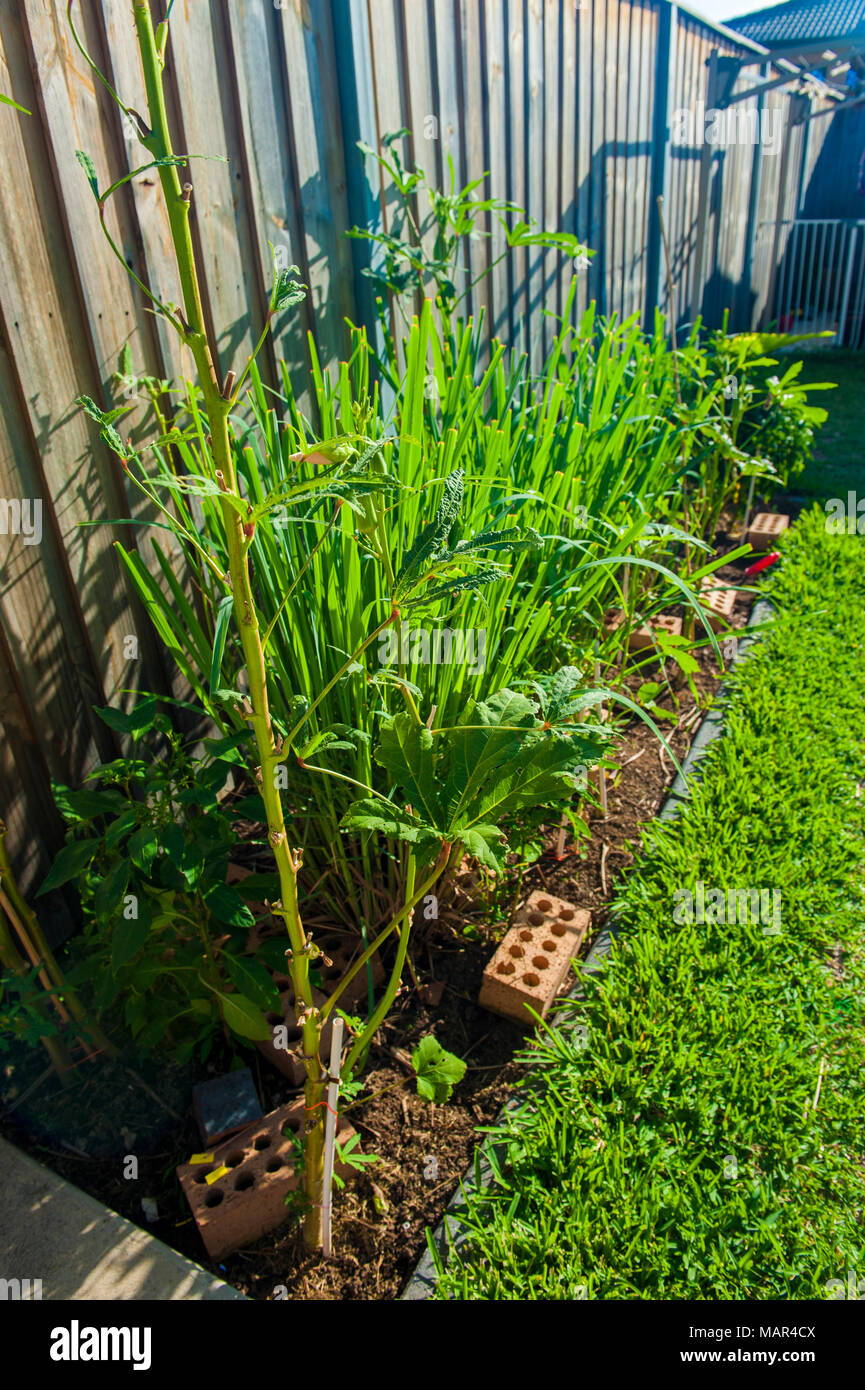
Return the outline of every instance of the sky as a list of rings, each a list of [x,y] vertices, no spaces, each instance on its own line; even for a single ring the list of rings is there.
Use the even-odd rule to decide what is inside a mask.
[[[685,0],[688,7],[716,23],[726,21],[733,17],[738,17],[756,10],[767,8],[773,4],[773,0]]]

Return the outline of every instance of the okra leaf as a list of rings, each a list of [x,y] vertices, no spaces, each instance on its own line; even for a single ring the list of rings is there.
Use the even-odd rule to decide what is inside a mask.
[[[446,1102],[450,1097],[454,1087],[463,1077],[466,1071],[466,1063],[443,1048],[435,1037],[428,1035],[421,1039],[412,1054],[412,1065],[416,1074],[417,1094],[429,1102],[440,1104]]]
[[[397,599],[403,594],[413,578],[419,577],[426,562],[434,558],[445,546],[461,511],[464,492],[464,471],[458,468],[445,479],[444,494],[433,519],[421,532],[409,548],[396,578],[395,595]]]
[[[404,791],[406,800],[418,813],[422,813],[427,824],[438,827],[442,822],[442,809],[435,784],[433,738],[428,728],[418,726],[408,713],[399,713],[382,730],[379,746],[376,752],[376,761],[390,773],[391,777]]]
[[[426,589],[413,598],[401,600],[400,606],[403,611],[409,611],[426,606],[467,590],[476,590],[505,576],[508,572],[503,566],[487,565],[470,574],[450,579]]]
[[[281,270],[274,284],[272,300],[274,311],[300,303],[306,298],[307,286],[293,278],[293,274],[299,274],[298,267],[295,266]]]
[[[467,854],[495,872],[502,873],[505,867],[503,858],[496,850],[506,847],[504,831],[493,825],[482,824],[461,830],[459,837]]]
[[[385,836],[418,845],[424,852],[437,850],[441,842],[441,835],[434,826],[429,825],[397,807],[390,810],[384,802],[376,798],[358,799],[349,806],[341,822],[341,828],[354,831],[374,831]]]
[[[467,540],[461,540],[453,548],[453,556],[465,555],[480,550],[493,550],[511,553],[527,549],[541,549],[544,543],[543,538],[534,528],[513,527],[497,531],[488,531],[482,532]]]

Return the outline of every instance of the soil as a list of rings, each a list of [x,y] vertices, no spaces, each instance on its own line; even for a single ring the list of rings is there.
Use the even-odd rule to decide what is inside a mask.
[[[576,845],[570,833],[562,860],[548,853],[521,877],[489,892],[471,872],[460,876],[436,919],[417,928],[411,956],[418,984],[408,977],[372,1048],[364,1079],[373,1097],[351,1108],[349,1117],[362,1136],[362,1151],[378,1157],[351,1181],[334,1202],[333,1259],[305,1255],[292,1225],[217,1264],[207,1258],[173,1171],[202,1145],[190,1109],[190,1085],[238,1064],[227,1046],[203,1071],[132,1059],[83,1061],[65,1089],[45,1067],[42,1051],[7,1051],[0,1077],[0,1129],[9,1139],[83,1189],[254,1298],[378,1300],[396,1298],[426,1247],[426,1229],[434,1226],[471,1161],[479,1126],[493,1124],[521,1071],[518,1055],[525,1035],[516,1025],[480,1009],[476,1003],[482,972],[522,895],[541,887],[591,911],[592,925],[584,951],[603,924],[616,886],[639,850],[642,827],[654,818],[675,775],[672,764],[643,722],[630,720],[618,748],[619,771],[608,774],[608,814],[590,812],[590,837]],[[467,1062],[467,1072],[446,1106],[429,1106],[414,1094],[410,1049],[428,1032]],[[664,721],[663,734],[681,762],[721,677],[710,647],[698,651],[700,670],[694,678],[699,704],[686,686],[658,702],[676,712],[676,723]],[[287,1082],[255,1052],[244,1053],[266,1113],[293,1098]],[[738,595],[732,625],[744,627],[753,596]],[[142,1209],[142,1197],[157,1199],[159,1216],[149,1227]],[[138,1157],[138,1180],[124,1178],[124,1154]],[[741,584],[745,561],[724,568],[719,575]],[[646,668],[631,684],[656,677],[656,668]],[[721,532],[719,550],[736,543]]]

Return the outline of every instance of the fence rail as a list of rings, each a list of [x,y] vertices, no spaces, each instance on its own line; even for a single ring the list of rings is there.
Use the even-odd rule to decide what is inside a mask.
[[[760,81],[763,51],[663,0],[199,0],[174,7],[167,74],[177,148],[192,155],[193,226],[206,268],[205,313],[217,327],[221,370],[243,362],[263,317],[272,243],[283,260],[299,266],[310,297],[263,357],[264,379],[277,386],[279,358],[302,383],[309,331],[325,364],[345,348],[344,319],[372,317],[364,245],[343,235],[355,223],[386,228],[391,212],[386,190],[355,148],[405,126],[405,151],[443,186],[452,159],[458,182],[485,177],[483,194],[517,203],[542,226],[574,232],[598,252],[578,289],[577,312],[595,298],[603,314],[648,316],[668,305],[655,199],[664,196],[679,319],[731,310],[733,323],[747,327],[765,312],[774,266],[782,262],[803,186],[820,155],[822,132],[795,124],[791,98],[778,89],[744,103],[783,129],[786,155],[759,143],[710,148],[697,124],[688,139],[673,140],[674,119],[715,99],[739,62],[748,63],[732,90]],[[75,399],[85,392],[104,405],[114,402],[120,353],[128,346],[136,370],[176,381],[192,366],[107,249],[76,149],[90,153],[103,188],[141,163],[130,128],[86,66],[68,31],[65,0],[0,0],[2,89],[33,114],[0,107],[4,176],[0,190],[0,511],[14,531],[13,502],[39,502],[40,539],[0,531],[0,809],[25,886],[44,869],[60,835],[48,777],[74,784],[95,760],[115,753],[114,737],[91,711],[132,689],[172,690],[176,678],[126,585],[111,542],[129,540],[138,505]],[[493,332],[541,358],[575,268],[553,252],[520,249],[500,262],[505,233],[493,221],[468,254],[467,279],[495,266],[469,295]],[[111,198],[107,225],[124,258],[163,301],[180,299],[157,181],[147,169]],[[75,6],[83,42],[131,107],[146,109],[129,0],[90,0]],[[756,234],[761,220],[778,224],[768,246]],[[144,529],[137,540],[148,558],[152,533]]]

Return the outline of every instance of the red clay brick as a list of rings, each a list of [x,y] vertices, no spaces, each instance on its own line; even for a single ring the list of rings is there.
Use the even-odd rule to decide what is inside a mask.
[[[300,1184],[294,1168],[295,1148],[291,1138],[283,1136],[282,1130],[288,1123],[298,1135],[302,1130],[304,1113],[303,1100],[299,1099],[274,1111],[257,1123],[212,1149],[213,1161],[207,1164],[180,1164],[176,1172],[210,1258],[219,1259],[277,1229],[291,1215],[284,1198]],[[338,1142],[345,1143],[355,1131],[346,1119],[340,1118],[337,1131]],[[225,1165],[229,1171],[209,1185],[206,1178]],[[344,1178],[355,1172],[349,1166],[336,1163],[336,1170]]]
[[[590,913],[550,894],[534,891],[516,915],[514,924],[506,934],[484,972],[479,998],[479,1005],[530,1027],[533,1021],[525,1006],[530,1005],[541,1017],[545,1016],[568,973],[572,956],[576,955],[590,922]]]

